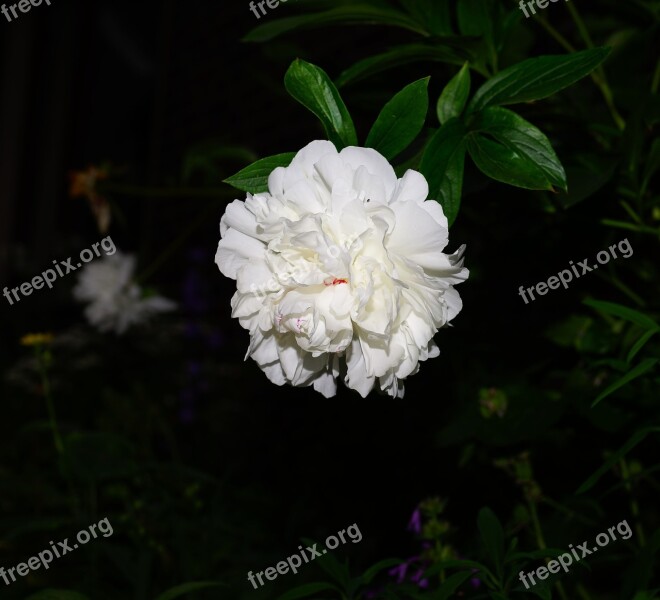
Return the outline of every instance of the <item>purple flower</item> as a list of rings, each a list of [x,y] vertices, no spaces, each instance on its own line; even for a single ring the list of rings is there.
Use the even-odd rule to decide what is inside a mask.
[[[397,577],[397,583],[401,584],[404,580],[407,572],[408,566],[408,562],[404,562],[396,567],[394,567],[388,571],[389,575]]]
[[[422,530],[421,517],[421,512],[419,508],[416,508],[412,515],[406,530],[416,533],[414,534],[420,534]]]
[[[421,588],[427,588],[429,584],[427,579],[423,578],[424,570],[425,569],[421,568],[411,577],[411,581],[415,583]]]

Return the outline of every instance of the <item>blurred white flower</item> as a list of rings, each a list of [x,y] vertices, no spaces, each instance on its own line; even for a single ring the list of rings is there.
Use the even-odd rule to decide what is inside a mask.
[[[428,185],[422,174],[409,169],[400,180],[387,160],[373,149],[350,147],[338,152],[330,141],[314,141],[298,153],[288,168],[276,168],[269,177],[269,193],[247,195],[247,200],[231,202],[221,220],[216,262],[223,274],[237,280],[237,291],[232,300],[233,314],[250,333],[251,341],[247,355],[254,359],[274,384],[311,385],[327,398],[336,394],[336,379],[341,373],[347,386],[366,396],[375,385],[393,397],[403,397],[403,380],[418,371],[420,362],[440,354],[432,336],[462,309],[462,301],[453,286],[468,278],[468,270],[462,266],[464,246],[452,255],[442,253],[448,242],[448,225],[439,202],[427,199]]]
[[[134,281],[135,257],[131,255],[125,255],[117,251],[116,253],[85,265],[78,277],[78,282],[73,291],[74,297],[79,301],[89,303],[85,310],[85,315],[90,324],[103,332],[112,331],[122,335],[130,326],[143,323],[155,314],[170,311],[176,308],[175,303],[162,297],[154,295],[146,296],[138,284]]]

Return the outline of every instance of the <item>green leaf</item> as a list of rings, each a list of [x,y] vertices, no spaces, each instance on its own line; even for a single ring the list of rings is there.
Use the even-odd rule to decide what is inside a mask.
[[[373,565],[369,568],[361,575],[360,580],[363,585],[368,585],[378,573],[387,568],[397,566],[403,563],[404,561],[397,559],[385,559]]]
[[[647,358],[603,391],[594,401],[591,406],[594,407],[601,401],[608,396],[631,381],[643,375],[652,369],[659,360],[656,358]]]
[[[215,581],[205,581],[201,582],[191,582],[177,586],[169,590],[158,596],[156,600],[174,600],[175,598],[179,598],[190,593],[216,587],[226,587],[226,584]]]
[[[505,551],[504,531],[497,517],[490,508],[485,507],[480,510],[478,517],[478,527],[488,555],[495,566],[498,576],[501,577]]]
[[[457,74],[448,83],[445,87],[440,96],[437,105],[437,112],[440,123],[443,125],[452,118],[459,117],[463,110],[467,101],[470,92],[471,82],[469,66],[467,61]]]
[[[451,38],[443,38],[434,44],[417,44],[399,45],[395,49],[360,60],[340,74],[336,81],[337,86],[341,88],[349,83],[353,83],[385,70],[411,63],[424,61],[461,65],[471,56],[467,48],[453,48],[440,45],[446,40],[448,46],[459,43],[463,40],[463,45],[469,45],[470,40],[466,38],[453,37]]]
[[[450,7],[449,3],[432,0],[400,0],[400,2],[416,21],[436,36],[448,35],[452,34],[451,15]]]
[[[506,563],[532,560],[536,560],[544,558],[555,558],[566,551],[562,549],[558,549],[549,548],[530,552],[520,552],[508,554],[505,561]]]
[[[285,87],[291,96],[300,102],[320,119],[324,127],[329,140],[340,150],[345,147],[357,145],[357,137],[354,125],[349,113],[337,89],[328,76],[322,69],[301,59],[296,59],[287,70],[284,80]]]
[[[476,165],[484,174],[498,181],[522,188],[536,190],[553,190],[552,185],[543,171],[536,163],[501,143],[490,139],[481,134],[469,134],[467,141],[467,149]]]
[[[471,573],[475,569],[478,571],[486,573],[490,573],[486,566],[476,561],[455,559],[453,560],[446,560],[435,563],[424,572],[424,578],[432,577],[441,573],[441,571],[448,569],[469,569]]]
[[[64,438],[64,450],[59,459],[61,468],[66,475],[78,481],[90,483],[133,475],[137,470],[137,464],[135,460],[135,450],[129,441],[118,435],[105,432],[74,432]]]
[[[660,433],[660,427],[654,426],[645,428],[636,432],[620,449],[610,456],[602,466],[583,483],[577,488],[576,494],[582,494],[590,490],[600,479],[607,472],[624,456],[645,439],[649,433]]]
[[[257,26],[244,37],[242,41],[255,42],[267,42],[281,35],[292,31],[312,28],[329,25],[360,24],[395,26],[409,30],[425,36],[429,35],[424,26],[401,11],[362,4],[343,6],[326,11],[277,19]]]
[[[382,109],[368,135],[365,145],[376,150],[390,161],[412,143],[423,127],[428,109],[428,87],[429,77],[419,80],[406,86],[391,99]]]
[[[458,572],[460,573],[455,573],[446,578],[434,596],[435,600],[448,600],[455,592],[460,585],[473,576],[472,572]]]
[[[550,590],[546,587],[537,587],[533,587],[529,590],[543,600],[552,600],[552,594]]]
[[[235,161],[239,164],[249,163],[258,159],[253,152],[241,147],[230,146],[221,141],[209,140],[193,146],[187,150],[182,159],[182,172],[181,177],[182,181],[187,182],[192,178],[193,174],[202,175],[206,182],[215,183],[220,179],[218,175],[227,161]]]
[[[309,583],[296,588],[278,597],[277,600],[295,600],[309,597],[309,595],[325,591],[334,591],[339,593],[339,589],[334,586],[327,583],[318,582],[316,583]]]
[[[552,186],[567,190],[566,174],[547,137],[537,128],[512,111],[499,107],[488,107],[476,115],[470,128],[482,133],[486,133],[510,150],[540,169]]]
[[[429,197],[439,201],[450,225],[454,222],[459,212],[462,190],[464,167],[465,148],[464,139],[466,131],[464,126],[458,119],[452,119],[440,128],[431,138],[425,150],[420,163],[420,171],[427,179],[429,186]]]
[[[315,563],[327,574],[338,583],[342,588],[346,588],[350,580],[350,573],[347,565],[340,562],[332,552],[329,552],[318,558]],[[302,541],[309,547],[314,547],[315,543],[310,539],[306,538],[302,538]]]
[[[261,159],[246,167],[234,175],[224,180],[224,182],[238,189],[253,194],[268,192],[268,177],[276,167],[287,167],[291,162],[296,153],[283,153]]]
[[[482,36],[488,39],[491,35],[493,24],[491,5],[490,0],[459,0],[457,6],[457,16],[460,34],[469,35]]]
[[[594,70],[609,54],[611,48],[601,47],[566,55],[550,55],[528,59],[503,70],[489,80],[477,91],[468,108],[468,112],[475,112],[489,106],[528,102],[545,98],[573,84]]]
[[[646,166],[644,172],[642,184],[642,190],[646,191],[647,187],[653,176],[660,168],[660,138],[656,138],[653,142],[646,158]]]
[[[77,592],[69,590],[46,589],[29,596],[25,600],[89,600],[88,596],[86,596]]]
[[[638,311],[616,303],[609,302],[590,299],[585,299],[583,303],[605,313],[619,317],[634,323],[646,329],[657,329],[659,326],[654,320]]]
[[[660,331],[660,328],[648,330],[639,338],[630,350],[626,359],[626,363],[630,363],[637,354],[646,344],[651,338],[654,335]]]

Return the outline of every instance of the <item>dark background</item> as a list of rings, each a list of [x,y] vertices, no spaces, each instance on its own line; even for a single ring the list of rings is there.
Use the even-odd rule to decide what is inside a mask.
[[[491,464],[495,456],[513,456],[532,447],[537,478],[562,501],[600,464],[604,447],[617,448],[628,436],[627,424],[644,420],[650,407],[627,411],[610,404],[594,416],[587,408],[593,398],[569,383],[585,365],[575,349],[556,346],[546,334],[560,316],[578,310],[585,294],[621,302],[624,298],[595,273],[526,306],[517,294],[518,285],[530,286],[622,239],[627,234],[598,226],[604,206],[614,207],[616,192],[608,189],[567,211],[547,211],[542,196],[490,183],[470,167],[466,173],[466,205],[450,234],[450,251],[465,243],[470,279],[459,288],[465,309],[437,338],[442,353],[407,382],[403,401],[373,394],[365,400],[340,385],[336,398],[326,399],[311,390],[274,387],[252,361],[242,362],[249,336],[229,315],[234,282],[221,276],[213,262],[220,216],[231,192],[214,204],[198,198],[114,196],[126,223],[113,222],[111,236],[121,250],[135,252],[145,266],[206,209],[206,215],[149,282],[182,306],[179,312],[123,337],[95,334],[84,325],[81,308],[70,299],[74,275],[10,307],[2,301],[0,359],[7,374],[2,389],[0,500],[0,565],[13,566],[44,548],[43,540],[71,536],[98,517],[109,516],[116,532],[109,540],[64,559],[0,592],[2,598],[22,598],[45,586],[85,591],[93,598],[151,598],[180,582],[218,579],[231,585],[227,591],[200,593],[199,598],[274,598],[277,591],[320,578],[315,566],[297,578],[280,577],[257,594],[245,580],[247,570],[260,571],[293,553],[304,536],[318,541],[357,522],[364,539],[335,551],[360,570],[381,559],[414,555],[419,546],[405,528],[413,509],[426,496],[447,497],[453,544],[465,558],[477,558],[475,514],[486,504],[505,519],[519,499],[517,483]],[[288,65],[297,55],[320,65],[334,77],[353,60],[407,39],[407,34],[389,28],[346,27],[299,33],[259,45],[240,41],[258,22],[244,1],[137,2],[53,0],[8,23],[0,17],[0,283],[12,287],[101,238],[83,200],[68,198],[68,172],[108,160],[122,169],[122,180],[135,186],[164,187],[182,184],[182,164],[191,147],[206,141],[241,148],[260,156],[295,150],[323,135],[313,117],[287,96],[281,81]],[[55,332],[53,390],[63,432],[106,432],[129,443],[129,450],[114,438],[95,448],[108,472],[91,461],[93,473],[81,482],[82,512],[67,517],[66,494],[48,434],[27,426],[45,417],[27,350],[17,344],[22,334],[39,331]],[[455,69],[439,64],[402,67],[341,90],[363,140],[382,103],[406,83],[432,74],[431,97],[435,98]],[[545,107],[525,106],[522,113],[531,121],[545,119],[560,157],[574,147],[596,148],[594,140],[579,135],[574,124],[605,111],[594,87],[585,80]],[[567,547],[618,523],[628,512],[625,501],[613,498],[586,532],[547,513],[549,545]],[[656,48],[642,44],[611,60],[622,90],[643,83],[657,57]],[[498,423],[478,418],[479,389],[507,389],[512,413]],[[524,24],[511,42],[511,56],[524,49],[532,55],[560,51],[540,30]],[[215,186],[246,163],[239,159],[220,160],[215,178],[198,175],[192,185]],[[630,235],[635,261],[657,265],[657,243]],[[575,500],[570,509],[594,518],[591,501]],[[647,488],[641,499],[656,506],[651,522],[658,527],[657,496]],[[583,580],[607,593],[609,580],[582,575]],[[582,3],[595,20],[618,17]],[[269,12],[262,22],[291,10],[292,1]],[[635,95],[622,93],[622,105],[633,115]],[[572,32],[563,10],[554,23]],[[625,273],[628,261],[620,258],[612,268]],[[523,533],[525,548],[538,549]]]

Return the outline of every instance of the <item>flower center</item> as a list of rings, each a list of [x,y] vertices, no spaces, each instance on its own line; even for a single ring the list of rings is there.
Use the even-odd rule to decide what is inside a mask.
[[[346,284],[348,283],[348,279],[342,278],[333,278],[329,277],[324,280],[324,285],[327,286],[333,286],[341,284]]]

